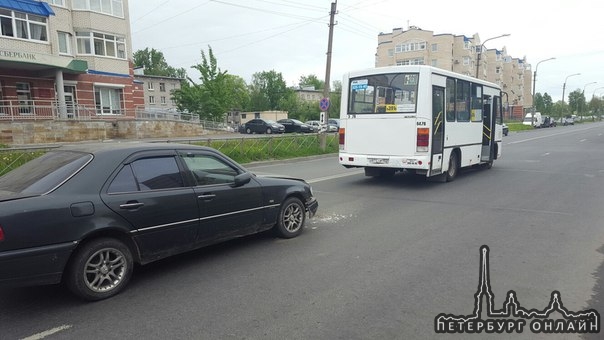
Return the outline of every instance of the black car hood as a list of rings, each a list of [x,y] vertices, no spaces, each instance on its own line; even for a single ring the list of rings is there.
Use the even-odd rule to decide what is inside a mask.
[[[279,179],[292,180],[299,181],[305,183],[307,182],[304,179],[293,177],[282,175],[275,175],[265,174],[257,175],[259,174],[254,174],[254,176],[258,178]]]

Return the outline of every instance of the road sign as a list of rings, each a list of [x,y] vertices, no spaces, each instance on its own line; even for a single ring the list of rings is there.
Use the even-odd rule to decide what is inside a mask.
[[[324,98],[320,100],[320,107],[321,111],[327,111],[330,105],[330,103],[329,98]]]

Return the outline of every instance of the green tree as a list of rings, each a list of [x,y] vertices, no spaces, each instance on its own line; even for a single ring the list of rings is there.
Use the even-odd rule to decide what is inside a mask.
[[[569,106],[571,112],[575,112],[578,116],[583,110],[585,106],[585,98],[581,90],[580,89],[576,89],[576,90],[570,93],[569,94],[568,98]]]
[[[266,110],[278,110],[283,108],[280,106],[285,104],[284,98],[286,100],[293,90],[289,89],[286,84],[281,73],[272,70],[255,73],[252,78],[252,82],[250,86],[250,109],[259,111]]]
[[[315,90],[319,90],[324,89],[325,85],[325,81],[318,79],[317,75],[311,74],[309,75],[304,75],[300,77],[299,82],[299,86],[302,87],[314,87]]]
[[[169,65],[168,65],[162,52],[154,49],[145,48],[145,49],[134,52],[133,57],[133,61],[136,67],[144,67],[144,75],[150,75],[170,77],[185,79],[186,77],[186,70],[183,68],[175,68]]]
[[[339,118],[340,114],[342,85],[341,81],[334,81],[331,88],[330,97],[330,106],[328,110],[328,116],[331,118]]]
[[[173,97],[179,109],[194,113],[199,115],[201,119],[210,120],[223,120],[228,111],[245,107],[249,101],[249,96],[247,92],[247,87],[244,80],[238,76],[230,75],[225,71],[221,70],[210,46],[207,55],[202,49],[201,54],[202,60],[200,64],[191,66],[201,73],[199,85],[189,78],[189,82],[180,89],[174,91]]]

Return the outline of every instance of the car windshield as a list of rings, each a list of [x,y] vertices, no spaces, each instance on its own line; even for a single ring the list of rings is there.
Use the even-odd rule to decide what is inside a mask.
[[[21,195],[39,195],[51,191],[68,179],[92,159],[92,155],[84,153],[57,151],[52,151],[30,161],[1,177],[0,178],[0,192]]]
[[[271,124],[276,124],[276,122],[272,120],[265,120],[266,123]]]

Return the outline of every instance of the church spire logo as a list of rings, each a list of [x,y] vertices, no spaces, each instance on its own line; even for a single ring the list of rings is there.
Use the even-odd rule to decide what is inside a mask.
[[[549,303],[543,310],[527,309],[521,306],[515,291],[511,290],[507,293],[502,309],[495,309],[494,296],[490,282],[489,257],[489,246],[483,245],[480,249],[480,268],[478,288],[475,296],[473,313],[469,315],[456,315],[442,313],[435,317],[435,333],[517,333],[522,333],[529,322],[528,328],[534,333],[600,333],[600,316],[598,312],[592,309],[578,312],[573,312],[564,307],[560,292],[552,291]],[[483,303],[486,307],[483,312]],[[557,311],[557,315],[552,314]]]

